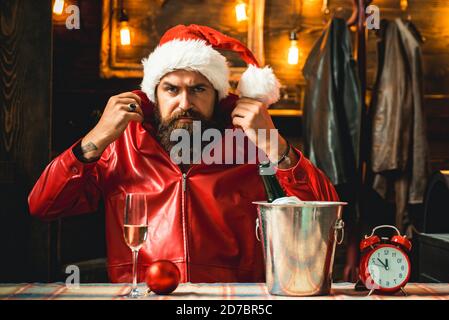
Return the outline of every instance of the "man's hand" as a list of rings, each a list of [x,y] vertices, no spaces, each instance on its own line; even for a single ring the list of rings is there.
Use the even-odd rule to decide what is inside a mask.
[[[270,150],[275,148],[270,148],[270,144],[274,142],[270,140],[270,131],[271,129],[275,130],[276,128],[268,111],[268,106],[265,104],[257,100],[246,98],[240,98],[237,102],[236,106],[231,115],[233,125],[242,129],[251,141],[267,155],[271,162],[276,163],[287,148],[287,143],[285,139],[277,133],[275,137],[278,146],[277,150]],[[295,152],[290,151],[289,155],[290,161],[287,167],[295,164],[299,160]],[[258,129],[266,129],[266,138],[259,141],[258,136]],[[286,165],[283,164],[278,167],[282,168]]]
[[[98,123],[82,140],[81,144],[81,148],[84,158],[88,160],[99,158],[108,145],[114,141],[123,133],[130,121],[143,121],[143,112],[141,108],[141,100],[139,96],[131,92],[126,92],[110,98]],[[135,111],[130,111],[129,105],[134,103],[136,107]]]

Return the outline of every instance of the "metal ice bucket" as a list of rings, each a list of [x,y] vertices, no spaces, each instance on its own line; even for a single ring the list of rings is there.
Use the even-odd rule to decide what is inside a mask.
[[[299,204],[275,204],[264,202],[252,202],[258,205],[258,218],[256,222],[256,235],[259,240],[259,232],[261,233],[264,253],[266,272],[266,282],[269,292],[274,295],[299,296],[328,295],[331,289],[333,264],[336,245],[342,243],[344,235],[344,224],[342,218],[342,208],[348,203],[340,202],[317,202],[303,202]]]

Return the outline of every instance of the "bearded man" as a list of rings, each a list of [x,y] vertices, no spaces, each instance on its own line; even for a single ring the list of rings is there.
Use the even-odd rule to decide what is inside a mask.
[[[210,128],[223,132],[225,128],[244,132],[247,140],[257,146],[277,169],[276,176],[287,195],[306,200],[339,200],[335,190],[325,175],[279,134],[266,139],[257,139],[257,130],[275,130],[267,108],[279,99],[279,84],[270,67],[260,68],[252,53],[240,42],[208,27],[195,25],[186,26],[180,25],[166,31],[157,48],[143,61],[144,73],[141,90],[122,93],[110,98],[98,123],[90,132],[49,164],[29,195],[30,213],[45,220],[95,211],[101,196],[105,204],[108,272],[111,282],[132,282],[132,254],[123,237],[123,219],[126,193],[146,193],[148,197],[148,236],[139,254],[138,268],[139,282],[143,281],[146,268],[155,260],[170,260],[179,267],[182,282],[264,282],[265,275],[262,247],[255,234],[257,207],[251,202],[266,199],[264,187],[258,172],[257,163],[205,163],[204,158],[198,163],[175,163],[170,155],[176,143],[171,137],[175,129],[184,129],[192,134],[195,121],[201,121],[201,133]],[[229,69],[225,58],[218,49],[235,51],[249,66],[239,82],[240,97],[229,93]],[[194,155],[196,151],[190,148],[189,152]]]

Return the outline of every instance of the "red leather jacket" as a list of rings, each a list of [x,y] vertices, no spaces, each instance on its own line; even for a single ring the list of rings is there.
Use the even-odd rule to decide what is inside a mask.
[[[140,282],[144,281],[145,270],[151,262],[160,259],[167,259],[177,264],[181,272],[181,282],[263,282],[265,274],[262,247],[255,237],[256,206],[251,201],[266,199],[264,188],[256,164],[231,165],[201,164],[194,165],[184,174],[170,159],[168,154],[154,137],[154,129],[145,120],[143,124],[131,122],[122,136],[107,148],[99,161],[92,163],[83,163],[76,158],[71,147],[53,160],[46,168],[30,193],[28,200],[31,214],[46,220],[95,211],[100,197],[104,198],[106,219],[106,236],[109,278],[113,282],[132,282],[132,255],[124,240],[123,231],[124,201],[126,192],[145,192],[151,196],[151,205],[148,220],[148,237],[139,254],[138,269]],[[298,151],[294,149],[301,158],[294,168],[276,171],[277,177],[288,195],[295,195],[304,200],[338,200],[338,196],[326,176]],[[147,121],[151,116],[153,107],[143,92],[135,91],[142,99],[142,105]],[[221,106],[229,115],[235,104],[235,95],[222,101]]]

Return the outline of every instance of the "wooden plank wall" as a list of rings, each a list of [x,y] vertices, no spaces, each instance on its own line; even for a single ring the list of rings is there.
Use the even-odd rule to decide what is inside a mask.
[[[31,281],[45,281],[49,279],[51,263],[50,256],[50,224],[37,221],[28,215],[27,196],[31,188],[50,158],[51,118],[51,58],[52,24],[50,9],[51,0],[36,1],[18,0],[1,0],[0,5],[0,174],[0,243],[1,249],[0,282]]]

